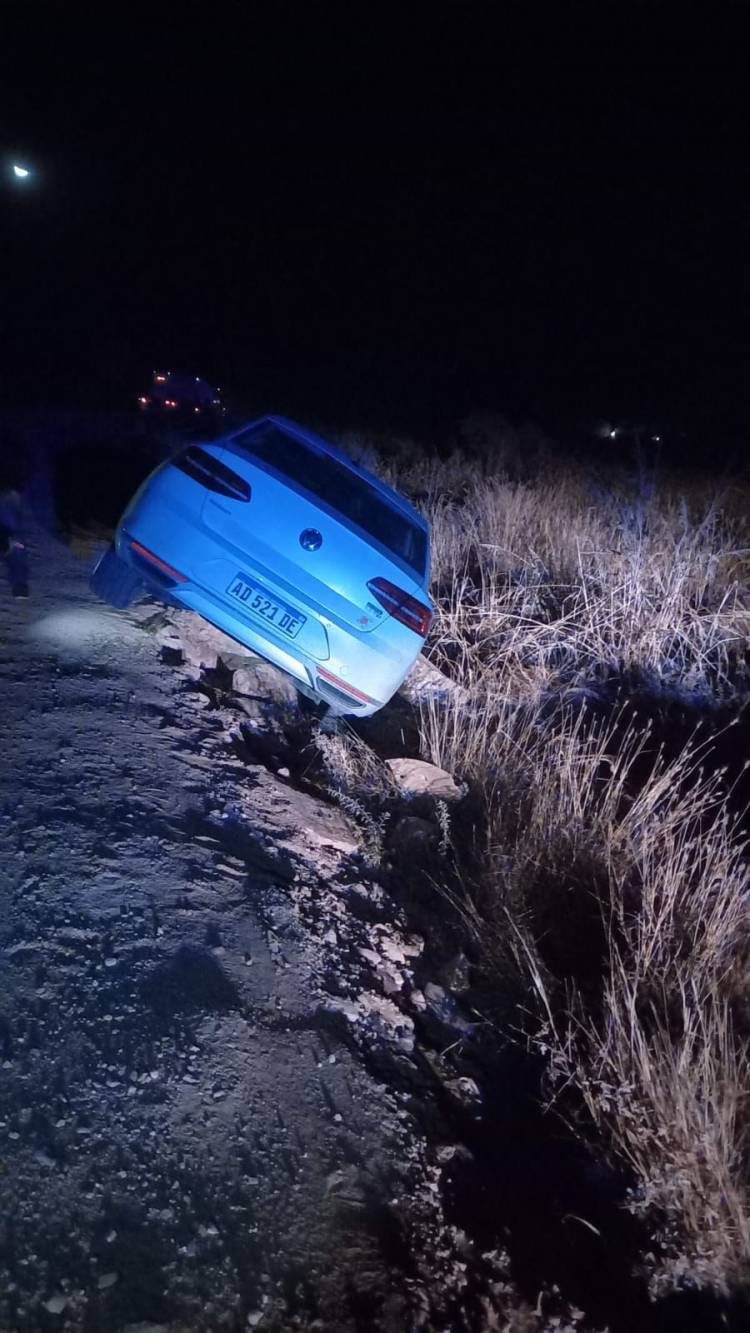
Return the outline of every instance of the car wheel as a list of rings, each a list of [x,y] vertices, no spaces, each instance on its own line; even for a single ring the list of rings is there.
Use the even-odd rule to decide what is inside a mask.
[[[90,577],[90,587],[95,594],[114,608],[123,609],[131,605],[143,585],[142,581],[134,571],[117,554],[112,544],[99,560]]]

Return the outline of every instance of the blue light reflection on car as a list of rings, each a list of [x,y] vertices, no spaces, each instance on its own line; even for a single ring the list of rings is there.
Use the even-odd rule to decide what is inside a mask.
[[[210,443],[190,446],[159,467],[141,488],[123,515],[107,565],[91,578],[95,590],[108,599],[108,568],[111,572],[113,605],[126,605],[128,577],[145,582],[158,595],[194,611],[292,675],[299,687],[339,712],[373,713],[392,696],[421,650],[432,616],[429,598],[429,532],[424,518],[401,496],[318,435],[282,417],[266,417]]]

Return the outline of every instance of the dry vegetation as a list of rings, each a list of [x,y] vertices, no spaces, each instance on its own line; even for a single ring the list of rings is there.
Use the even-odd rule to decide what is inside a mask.
[[[710,712],[722,703],[725,744],[728,709],[740,719],[748,689],[750,497],[742,485],[611,472],[555,464],[534,441],[526,462],[518,440],[503,437],[440,460],[393,447],[379,464],[380,473],[414,498],[432,523],[435,621],[426,653],[456,687],[423,703],[420,720],[422,754],[469,783],[481,814],[474,843],[454,841],[452,895],[486,970],[504,989],[510,977],[524,979],[522,1011],[527,1039],[547,1056],[551,1095],[596,1143],[632,1172],[629,1206],[643,1217],[654,1241],[643,1261],[654,1295],[688,1283],[727,1293],[750,1279],[750,1069],[748,1065],[748,876],[744,812],[729,797],[742,772],[743,756],[729,773],[718,762]],[[676,697],[710,720],[686,742],[671,746],[654,723],[661,702]]]

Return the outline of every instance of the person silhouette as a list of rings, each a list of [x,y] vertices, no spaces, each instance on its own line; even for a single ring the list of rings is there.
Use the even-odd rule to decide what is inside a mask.
[[[25,599],[29,595],[28,574],[28,551],[22,535],[23,520],[21,493],[11,486],[0,490],[0,554],[5,560],[12,596]]]

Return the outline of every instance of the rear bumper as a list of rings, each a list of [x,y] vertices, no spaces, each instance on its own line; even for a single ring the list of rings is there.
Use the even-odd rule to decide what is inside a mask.
[[[320,645],[303,645],[297,640],[283,638],[255,621],[228,596],[204,583],[200,571],[224,553],[214,549],[215,555],[204,547],[197,562],[194,553],[201,526],[193,517],[174,509],[151,512],[147,522],[137,502],[130,505],[115,538],[118,554],[138,572],[156,596],[193,611],[237,641],[283,670],[297,683],[335,711],[363,717],[373,714],[392,698],[423,646],[410,631],[389,620],[386,634],[378,630],[358,633],[304,602],[300,604],[301,611],[317,621],[322,634]]]
[[[203,586],[181,570],[176,562],[172,564],[130,532],[118,532],[118,554],[135,568],[157,597],[194,612],[238,642],[269,661],[287,674],[308,693],[325,703],[335,712],[363,717],[372,715],[387,703],[403,679],[411,664],[410,660],[396,662],[378,652],[372,635],[354,636],[340,629],[335,636],[338,655],[330,665],[285,644],[281,644],[234,612],[233,604]],[[343,676],[356,675],[357,684],[351,682]],[[355,660],[349,663],[349,651]]]
[[[186,608],[194,611],[207,621],[282,670],[309,693],[328,705],[335,712],[355,714],[362,717],[375,713],[386,703],[400,683],[400,678],[384,698],[378,699],[338,678],[321,663],[303,654],[293,653],[282,647],[261,632],[239,623],[224,604],[205,590],[191,584],[174,588],[169,594]]]
[[[193,583],[176,588],[171,594],[187,609],[192,610],[242,644],[265,658],[307,686],[314,688],[314,665],[311,659],[283,648],[258,630],[251,628],[232,613],[222,601]]]

